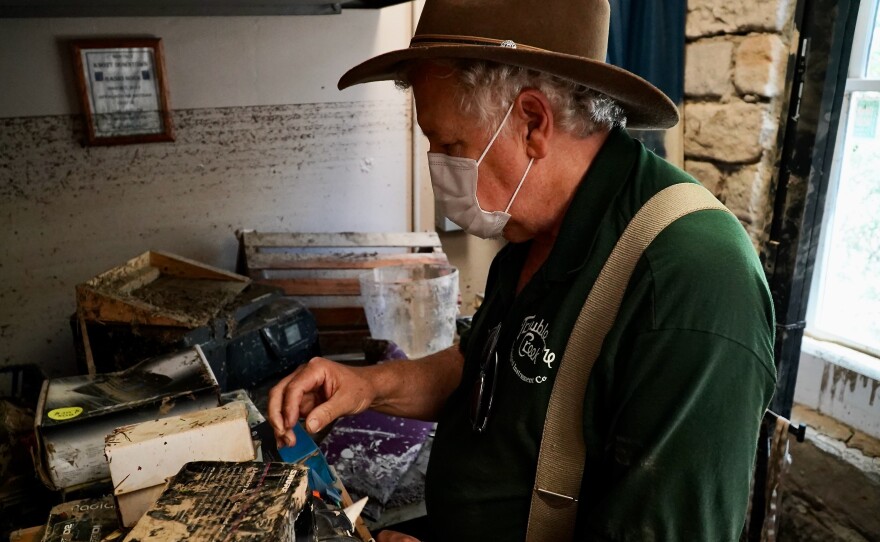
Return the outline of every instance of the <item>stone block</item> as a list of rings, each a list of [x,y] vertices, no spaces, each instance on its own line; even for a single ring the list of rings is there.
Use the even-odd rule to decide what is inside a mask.
[[[749,31],[758,31],[781,32],[791,19],[793,14],[794,0],[689,0],[686,24],[686,36],[690,39],[726,33],[741,33]]]
[[[775,97],[782,91],[787,61],[786,47],[778,35],[772,34],[760,34],[746,37],[737,49],[735,59],[734,81],[737,91],[742,94],[753,94],[765,97]]]
[[[860,450],[865,456],[875,458],[880,458],[880,441],[864,433],[857,431],[847,443],[849,447]]]
[[[699,181],[711,192],[717,196],[720,194],[722,187],[722,174],[718,168],[712,163],[699,161],[685,161],[685,171]]]
[[[738,217],[742,220],[751,223],[751,213],[750,209],[752,197],[752,191],[753,187],[752,182],[753,178],[757,176],[756,166],[746,166],[730,174],[725,183],[722,199],[726,206]]]
[[[689,104],[685,106],[685,157],[691,159],[701,159],[729,163],[754,163],[760,160],[762,153],[762,143],[765,139],[766,109],[760,104],[750,104],[739,102],[726,104]]]
[[[772,211],[771,202],[771,192],[772,168],[768,167],[762,163],[742,167],[731,174],[724,180],[722,199],[726,206],[743,222],[750,237],[757,246],[765,239],[765,227]]]
[[[817,411],[801,405],[795,404],[792,409],[791,420],[795,423],[802,423],[807,425],[810,432],[814,431],[844,442],[848,441],[853,435],[854,431],[849,427],[828,416],[822,414]]]
[[[685,92],[686,96],[711,97],[720,97],[731,93],[731,70],[734,46],[734,42],[724,39],[717,40],[704,40],[689,44],[686,48],[685,81]]]

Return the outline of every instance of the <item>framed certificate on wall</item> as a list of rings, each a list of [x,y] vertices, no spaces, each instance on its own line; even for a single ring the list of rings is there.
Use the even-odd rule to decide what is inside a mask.
[[[174,135],[169,103],[161,38],[156,38],[76,40],[72,42],[76,83],[86,121],[87,143],[91,145],[110,145],[167,141],[174,141]]]

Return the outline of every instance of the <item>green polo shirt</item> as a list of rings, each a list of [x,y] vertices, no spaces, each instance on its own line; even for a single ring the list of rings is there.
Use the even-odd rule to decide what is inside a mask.
[[[605,341],[587,386],[583,415],[587,455],[579,506],[576,540],[689,541],[738,540],[744,522],[760,421],[776,385],[773,358],[774,319],[770,294],[754,248],[737,218],[718,210],[705,210],[683,217],[664,230],[648,248],[636,267],[615,323]],[[427,504],[435,541],[523,541],[543,424],[553,382],[575,321],[600,270],[630,219],[651,196],[669,185],[695,180],[652,153],[622,130],[614,130],[576,192],[550,256],[518,296],[515,288],[530,244],[510,244],[500,251],[490,267],[485,300],[461,346],[465,359],[461,385],[448,399],[440,418],[427,475]],[[484,433],[473,432],[470,412],[474,387],[490,330],[500,324],[497,375],[491,415]]]

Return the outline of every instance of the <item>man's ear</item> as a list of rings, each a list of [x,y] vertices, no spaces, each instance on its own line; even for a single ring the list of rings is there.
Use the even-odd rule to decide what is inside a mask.
[[[551,106],[545,95],[537,89],[524,89],[517,99],[518,103],[516,111],[524,125],[523,135],[529,158],[540,159],[545,158],[549,152],[550,141],[554,134],[554,118]]]

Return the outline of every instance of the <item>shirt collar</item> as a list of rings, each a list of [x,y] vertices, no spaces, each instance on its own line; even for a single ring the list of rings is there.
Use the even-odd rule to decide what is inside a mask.
[[[509,303],[516,297],[516,288],[519,280],[519,276],[525,262],[531,240],[520,243],[508,243],[501,251],[498,256],[499,271],[498,275],[498,279],[500,287],[498,291],[503,296],[505,305]]]
[[[608,214],[613,211],[613,204],[619,192],[623,189],[639,156],[640,144],[629,136],[624,129],[617,128],[612,130],[578,187],[563,220],[560,231],[553,248],[544,266],[547,279],[554,281],[565,280],[570,274],[580,270],[589,256],[600,225]]]

